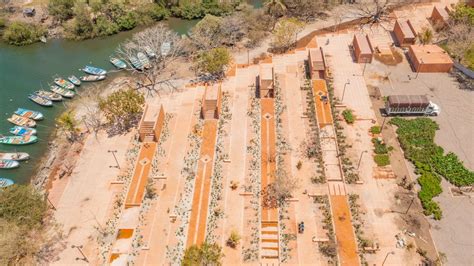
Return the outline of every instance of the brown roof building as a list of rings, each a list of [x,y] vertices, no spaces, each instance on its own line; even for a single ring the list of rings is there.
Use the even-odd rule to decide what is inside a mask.
[[[434,6],[432,13],[430,18],[434,24],[441,25],[447,24],[446,23],[449,18],[449,15],[446,9],[445,8],[441,8],[437,6]]]
[[[314,79],[321,78],[321,79],[325,77],[325,71],[326,69],[324,55],[322,48],[312,48],[314,49],[309,49],[308,56],[310,72],[311,78]]]
[[[410,45],[409,48],[408,55],[415,71],[416,72],[432,73],[441,72],[449,72],[453,66],[453,62],[449,55],[443,49],[436,45]]]
[[[274,96],[274,72],[273,68],[271,64],[260,64],[259,74],[258,79],[258,94],[257,96],[261,98],[273,98]]]
[[[373,52],[373,48],[368,36],[366,34],[365,36],[361,34],[355,34],[353,40],[353,44],[355,60],[358,63],[370,63],[372,62]]]
[[[393,31],[398,43],[401,47],[405,47],[410,45],[415,44],[416,39],[416,33],[410,21],[408,20],[405,21],[397,20],[395,24],[394,29]]]

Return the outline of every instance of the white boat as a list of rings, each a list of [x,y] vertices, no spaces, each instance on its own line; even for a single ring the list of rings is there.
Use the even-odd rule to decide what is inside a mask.
[[[28,160],[30,157],[28,153],[20,152],[16,152],[4,153],[0,152],[0,159],[6,160],[10,160],[21,161]]]

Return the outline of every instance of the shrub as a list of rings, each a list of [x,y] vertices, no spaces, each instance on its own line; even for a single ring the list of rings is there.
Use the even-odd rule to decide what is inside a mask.
[[[74,14],[73,11],[75,0],[49,0],[48,9],[49,14],[61,21],[64,21],[72,18]]]
[[[193,245],[187,249],[186,249],[182,263],[183,266],[200,265],[221,265],[221,260],[223,256],[222,249],[219,245],[215,244],[211,244],[204,242],[201,246]]]
[[[215,48],[208,51],[201,52],[198,56],[195,61],[197,69],[203,74],[208,74],[219,77],[224,77],[224,72],[226,68],[230,63],[231,59],[231,55],[228,50],[224,47],[219,48]]]
[[[390,160],[388,155],[386,154],[377,154],[374,156],[374,160],[378,166],[385,166],[390,164]]]
[[[296,167],[299,171],[302,167],[302,161],[298,161]]]
[[[226,243],[227,245],[228,246],[232,248],[236,248],[239,243],[241,238],[239,234],[235,231],[232,231],[231,234],[228,239]]]
[[[101,16],[97,18],[96,23],[94,27],[94,35],[97,36],[105,36],[114,34],[118,32],[119,32],[119,26],[116,24],[108,20],[103,16]]]
[[[374,145],[374,152],[377,154],[387,154],[388,152],[388,148],[387,148],[385,143],[381,143],[383,142],[376,138],[373,138],[372,141]]]
[[[117,19],[117,23],[120,30],[130,30],[136,27],[138,23],[138,19],[137,14],[136,12],[127,12],[126,14],[122,16]]]
[[[150,3],[150,4],[145,5],[140,9],[139,13],[148,16],[152,19],[156,21],[160,21],[170,16],[170,11],[161,5],[159,4]]]
[[[348,124],[353,124],[355,121],[354,114],[353,116],[352,110],[348,109],[347,109],[342,112],[343,117]]]
[[[370,132],[373,134],[380,134],[381,132],[381,127],[379,126],[373,126],[370,128]]]
[[[7,26],[4,32],[3,37],[4,41],[10,44],[20,46],[30,44],[38,41],[41,36],[45,35],[47,31],[42,27],[38,25],[31,24],[22,22],[14,22]]]
[[[7,22],[6,18],[0,16],[0,29],[6,28],[5,27],[7,23]]]
[[[41,226],[47,210],[47,204],[42,196],[30,186],[20,185],[14,185],[3,190],[0,194],[0,218],[5,220],[19,225],[28,227],[30,229]]]

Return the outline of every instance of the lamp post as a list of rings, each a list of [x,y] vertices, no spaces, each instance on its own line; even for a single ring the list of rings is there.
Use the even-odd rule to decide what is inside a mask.
[[[75,248],[80,252],[83,257],[83,258],[76,257],[76,260],[82,260],[88,263],[89,263],[89,262],[87,258],[83,252],[82,250],[83,246],[81,245],[71,245],[71,248]]]
[[[111,168],[116,168],[121,169],[118,161],[116,157],[115,153],[117,153],[117,150],[108,150],[108,153],[112,153],[113,156],[117,165],[115,166],[108,166]]]
[[[383,120],[383,122],[381,126],[380,133],[382,133],[385,123],[385,122],[387,118],[387,116],[385,116]]]
[[[386,261],[388,256],[390,255],[394,255],[396,253],[393,251],[389,252],[388,252],[385,257],[383,261],[382,266],[383,266]]]
[[[407,214],[413,203],[415,199],[415,198],[412,194],[411,198],[412,196],[412,199],[406,211],[405,210],[405,214]]]
[[[359,169],[361,162],[362,157],[364,153],[367,153],[367,150],[365,150],[361,152],[360,157],[358,162],[357,171]]]
[[[343,101],[345,94],[346,86],[350,84],[350,80],[348,78],[347,81],[344,85],[343,94],[342,93],[341,103]]]

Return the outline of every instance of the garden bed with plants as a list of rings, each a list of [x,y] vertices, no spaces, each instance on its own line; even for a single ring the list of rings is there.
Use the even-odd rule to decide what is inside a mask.
[[[456,155],[451,152],[445,154],[443,148],[434,143],[435,132],[440,128],[436,122],[428,118],[405,119],[401,118],[393,118],[389,123],[398,127],[396,131],[398,135],[399,142],[404,152],[405,157],[413,163],[416,168],[416,172],[419,176],[418,181],[421,187],[418,195],[425,211],[425,215],[429,215],[433,214],[435,219],[439,220],[442,216],[442,212],[437,202],[433,201],[433,197],[435,197],[442,192],[441,183],[441,176],[455,186],[466,186],[474,184],[474,172],[466,168]]]

